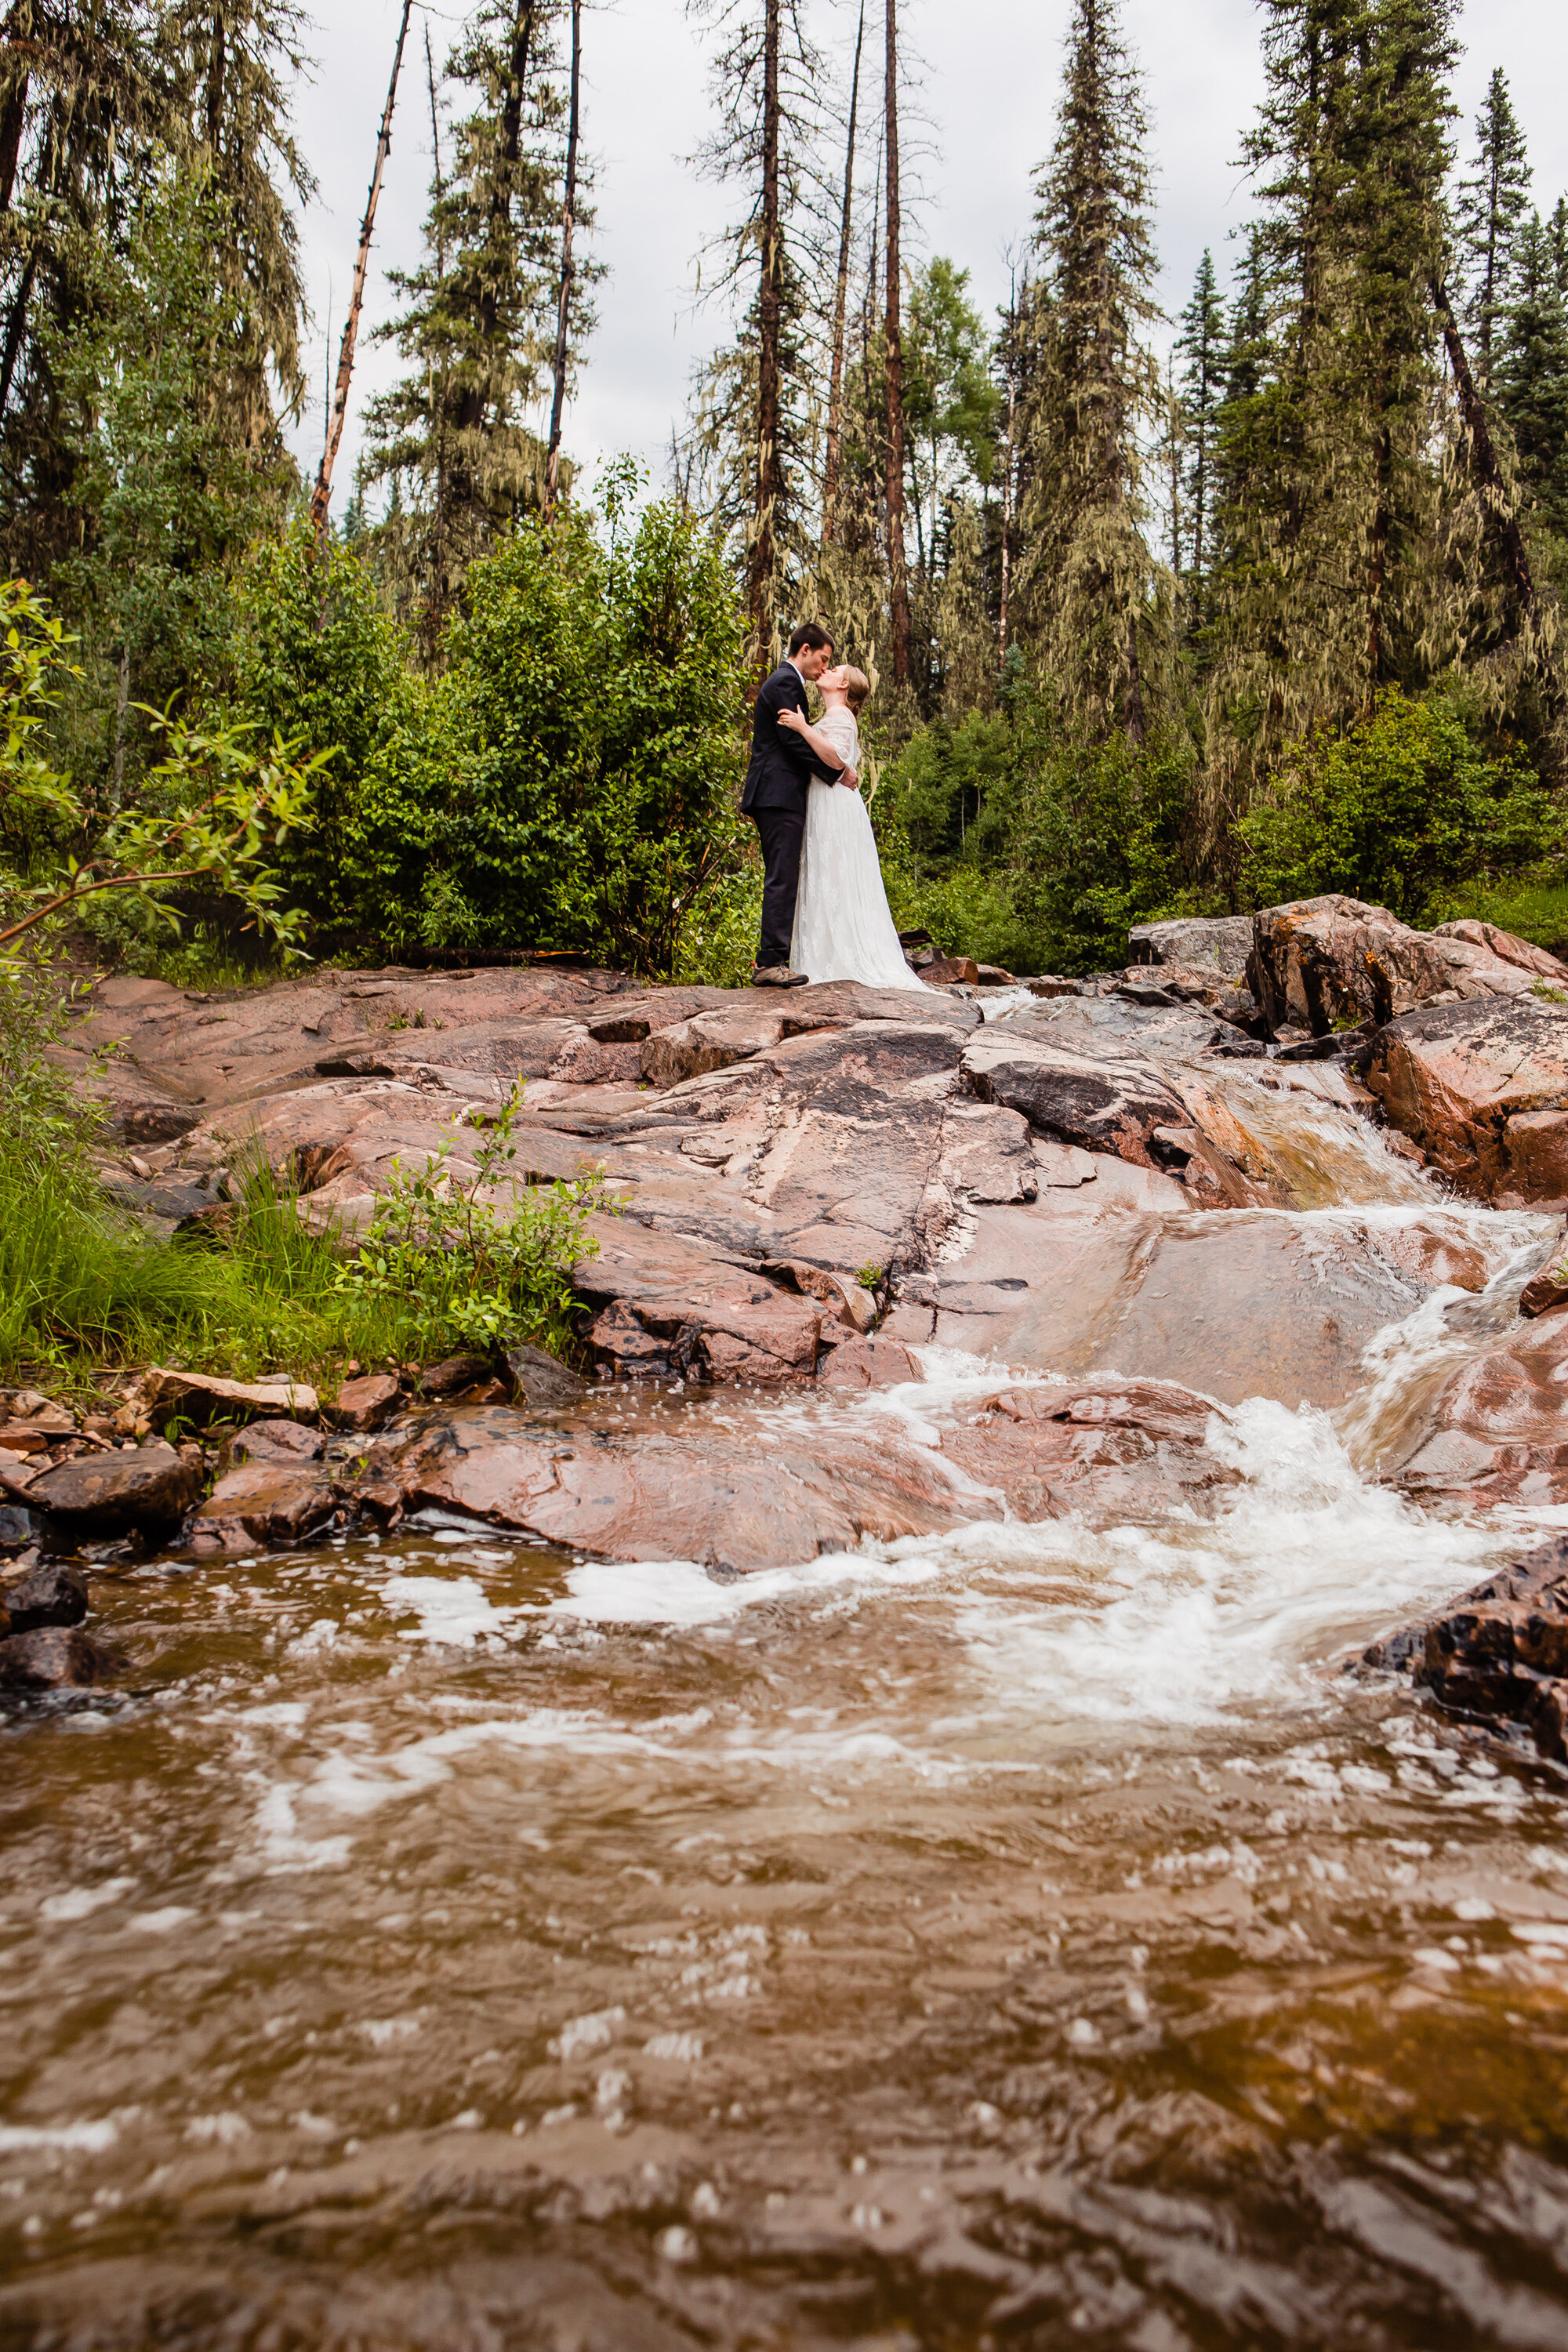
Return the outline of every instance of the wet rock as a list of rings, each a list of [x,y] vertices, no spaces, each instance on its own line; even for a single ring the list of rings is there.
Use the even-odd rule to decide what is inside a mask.
[[[417,1384],[420,1395],[426,1399],[444,1400],[492,1378],[492,1368],[488,1357],[468,1350],[426,1367],[420,1372]]]
[[[977,1099],[1014,1109],[1038,1133],[1094,1151],[1109,1152],[1137,1165],[1156,1166],[1149,1143],[1156,1128],[1188,1124],[1184,1098],[1150,1064],[1098,1046],[1090,1038],[1070,1038],[1064,1033],[1036,1039],[987,1034],[968,1043],[961,1063],[962,1083]]]
[[[70,1537],[163,1531],[177,1522],[195,1500],[200,1483],[199,1465],[162,1442],[152,1442],[136,1449],[82,1456],[41,1474],[27,1489],[29,1506],[46,1510]]]
[[[1468,1196],[1499,1205],[1568,1206],[1568,1005],[1526,994],[1429,1006],[1398,1018],[1375,1032],[1352,1066],[1393,1126],[1416,1144],[1428,1163]]]
[[[1239,976],[1245,970],[1253,944],[1253,924],[1249,916],[1212,919],[1180,919],[1133,927],[1129,935],[1129,965],[1137,966],[1210,967],[1215,972]]]
[[[245,1552],[259,1546],[300,1543],[332,1517],[337,1499],[332,1477],[324,1465],[291,1465],[258,1459],[226,1472],[193,1516],[186,1535],[196,1554]]]
[[[400,1396],[400,1384],[395,1377],[385,1374],[369,1374],[344,1381],[331,1402],[323,1407],[323,1416],[336,1428],[358,1433],[380,1427],[396,1409]]]
[[[542,1411],[564,1407],[579,1401],[586,1392],[588,1384],[545,1351],[527,1344],[517,1344],[505,1349],[505,1360],[513,1402]]]
[[[219,1458],[222,1472],[247,1461],[293,1464],[318,1461],[325,1454],[327,1440],[321,1430],[304,1423],[282,1419],[254,1421],[226,1439]]]
[[[86,1580],[79,1571],[65,1566],[51,1564],[31,1570],[0,1593],[0,1616],[7,1621],[4,1630],[14,1636],[44,1628],[79,1625],[89,1612],[89,1592]]]
[[[827,1388],[878,1389],[921,1379],[920,1370],[904,1343],[879,1333],[875,1335],[848,1335],[823,1351],[816,1373],[819,1384]]]
[[[458,1407],[377,1442],[364,1468],[363,1490],[402,1507],[450,1509],[578,1551],[617,1559],[689,1559],[738,1572],[808,1559],[821,1552],[1001,1517],[1007,1507],[1027,1519],[1082,1511],[1092,1519],[1159,1519],[1211,1511],[1237,1475],[1206,1449],[1209,1432],[1227,1416],[1209,1402],[1166,1384],[1110,1379],[1038,1390],[1006,1388],[920,1444],[894,1424],[839,1414],[812,1420],[780,1445],[766,1423],[691,1418],[673,1428],[626,1428],[609,1414],[545,1433],[508,1409]],[[905,1352],[887,1340],[848,1338],[832,1354],[855,1350],[844,1370],[907,1379]]]
[[[1568,1306],[1568,1265],[1564,1265],[1563,1254],[1559,1253],[1552,1264],[1524,1286],[1519,1299],[1519,1312],[1526,1319],[1535,1319]]]
[[[74,1628],[52,1626],[0,1639],[0,1689],[18,1694],[39,1693],[62,1688],[92,1687],[123,1670],[123,1661],[103,1644]]]
[[[56,1530],[45,1515],[22,1505],[6,1503],[0,1505],[0,1551],[14,1552],[37,1549],[55,1549]]]
[[[144,1410],[156,1426],[177,1418],[194,1427],[204,1427],[213,1421],[242,1421],[276,1415],[313,1421],[320,1408],[316,1391],[304,1382],[277,1381],[244,1384],[216,1377],[152,1366],[144,1376],[141,1389]]]
[[[1386,1670],[1406,1670],[1447,1710],[1467,1718],[1517,1727],[1531,1734],[1540,1753],[1559,1762],[1568,1760],[1568,1539],[1559,1536],[1496,1574],[1420,1625],[1373,1644],[1363,1662]]]
[[[1214,1427],[1226,1419],[1209,1400],[1170,1382],[1102,1380],[1077,1387],[1012,1388],[985,1400],[966,1428],[943,1440],[943,1453],[975,1478],[1002,1488],[1015,1515],[1031,1522],[1080,1513],[1092,1522],[1148,1520],[1184,1510],[1207,1517],[1242,1475],[1212,1454],[1208,1441]]]
[[[1504,1504],[1530,1507],[1568,1501],[1568,1318],[1549,1314],[1462,1365],[1440,1391],[1428,1411],[1426,1431],[1384,1465],[1384,1474],[1422,1504],[1468,1509]]]

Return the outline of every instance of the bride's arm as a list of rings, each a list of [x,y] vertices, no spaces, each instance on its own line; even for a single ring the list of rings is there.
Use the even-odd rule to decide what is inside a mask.
[[[823,728],[811,726],[796,709],[786,707],[778,713],[779,724],[800,735],[816,755],[826,764],[840,772],[832,781],[858,789],[858,776],[857,769],[845,761],[843,750]]]

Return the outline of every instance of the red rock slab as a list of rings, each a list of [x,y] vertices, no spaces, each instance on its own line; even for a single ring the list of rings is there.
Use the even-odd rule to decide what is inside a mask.
[[[1553,1314],[1527,1324],[1459,1370],[1440,1391],[1430,1411],[1426,1433],[1403,1462],[1385,1470],[1402,1489],[1422,1502],[1467,1508],[1509,1504],[1534,1506],[1568,1501],[1568,1317]]]
[[[1072,1386],[1013,1389],[986,1400],[967,1427],[943,1437],[943,1454],[975,1477],[1003,1490],[1016,1517],[1033,1522],[1079,1513],[1092,1524],[1145,1521],[1188,1508],[1207,1517],[1242,1475],[1210,1454],[1206,1441],[1214,1423],[1226,1418],[1209,1399],[1166,1381],[1098,1382]]]
[[[1506,1205],[1568,1206],[1568,1005],[1528,994],[1426,1007],[1384,1025],[1359,1054],[1355,1067],[1391,1125],[1415,1142],[1429,1163],[1468,1196]]]
[[[1030,1521],[1080,1512],[1096,1523],[1212,1512],[1237,1478],[1207,1451],[1206,1437],[1221,1409],[1166,1383],[1100,1381],[1046,1390],[1005,1389],[942,1433],[940,1445],[916,1444],[893,1421],[824,1414],[781,1436],[764,1426],[735,1427],[694,1412],[682,1424],[620,1430],[605,1421],[546,1433],[507,1408],[456,1408],[377,1444],[363,1475],[380,1497],[396,1492],[405,1507],[451,1509],[581,1552],[619,1559],[688,1559],[742,1571],[806,1560],[821,1553],[1001,1517],[1005,1508]]]
[[[323,1465],[257,1459],[227,1471],[194,1515],[186,1533],[196,1554],[247,1552],[259,1546],[298,1544],[322,1526],[331,1517],[336,1499],[332,1477]]]

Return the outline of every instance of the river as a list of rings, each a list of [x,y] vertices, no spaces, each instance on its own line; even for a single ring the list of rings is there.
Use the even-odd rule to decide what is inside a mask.
[[[1370,1475],[1445,1368],[1502,1328],[1549,1223],[1442,1203],[1368,1138],[1317,1217],[1415,1217],[1427,1200],[1482,1250],[1493,1281],[1479,1299],[1447,1290],[1373,1344],[1358,1392],[1333,1414],[1255,1398],[1211,1442],[1242,1475],[1215,1520],[1106,1529],[999,1521],[728,1581],[692,1567],[596,1565],[435,1520],[300,1553],[199,1564],[177,1554],[97,1582],[98,1626],[138,1662],[129,1690],[12,1714],[0,1730],[5,2093],[0,2126],[0,2346],[217,2352],[870,2347],[1568,2347],[1568,1781],[1552,1768],[1434,1716],[1400,1680],[1344,1671],[1373,1634],[1462,1588],[1568,1513],[1428,1518]],[[919,1386],[830,1402],[646,1391],[595,1401],[627,1422],[716,1413],[755,1435],[759,1470],[806,1426],[929,1430],[995,1385],[995,1367],[933,1348]]]

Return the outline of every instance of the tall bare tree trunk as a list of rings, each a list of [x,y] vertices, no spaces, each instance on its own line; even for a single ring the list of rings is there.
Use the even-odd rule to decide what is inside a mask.
[[[448,498],[447,434],[448,420],[448,388],[447,369],[444,364],[438,395],[432,376],[429,401],[436,423],[436,502],[432,560],[430,629],[432,646],[439,640],[444,618],[446,600],[445,551]],[[437,213],[437,269],[438,280],[445,280],[447,267],[446,235],[439,210],[445,196],[439,142],[439,119],[428,24],[425,28],[428,95],[431,119],[434,186]]]
[[[821,540],[825,548],[832,541],[842,464],[843,433],[843,398],[847,306],[850,255],[855,152],[865,7],[861,0],[854,56],[843,189],[840,240],[833,327]]]
[[[391,123],[413,0],[404,0],[399,33],[385,106],[381,122],[374,170],[363,223],[326,444],[310,503],[312,520],[319,535],[325,535],[333,471],[346,416],[346,408],[375,213],[386,159],[390,147]]]
[[[513,24],[512,46],[506,97],[500,118],[494,176],[490,190],[489,234],[493,238],[510,219],[521,147],[523,100],[535,14],[535,0],[520,0]],[[493,341],[499,320],[499,289],[494,268],[485,271],[479,307],[481,330],[487,345]],[[464,393],[456,421],[458,430],[471,432],[483,421],[485,396],[483,383],[470,383]]]
[[[910,620],[904,543],[904,488],[905,451],[900,313],[900,212],[898,104],[897,0],[886,0],[886,74],[885,91],[887,215],[885,378],[887,429],[886,502],[893,681],[896,690],[909,687],[910,667]]]
[[[580,111],[581,18],[582,0],[571,0],[572,42],[568,135],[563,214],[562,259],[554,360],[553,385],[544,507],[547,519],[553,512],[557,496],[558,474],[567,361],[569,312],[574,274],[573,246]]]
[[[10,210],[26,120],[31,73],[27,67],[7,63],[5,78],[9,85],[0,114],[0,214]],[[14,46],[19,57],[31,52],[33,31],[33,0],[16,0],[5,27],[7,45]]]
[[[1007,651],[1017,394],[1017,297],[1016,288],[1010,290],[1006,346],[1007,403],[1000,559],[1000,604],[998,635],[998,670],[1004,669]]]
[[[779,444],[781,395],[782,267],[780,173],[780,50],[782,0],[764,0],[762,246],[759,327],[756,491],[748,584],[753,660],[760,669],[764,662],[773,632],[778,515],[782,496],[782,455]]]

